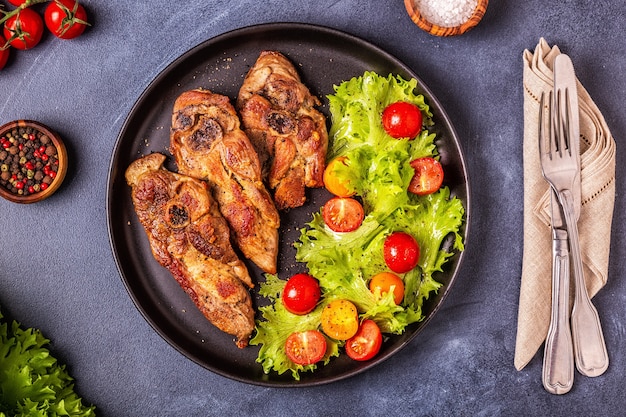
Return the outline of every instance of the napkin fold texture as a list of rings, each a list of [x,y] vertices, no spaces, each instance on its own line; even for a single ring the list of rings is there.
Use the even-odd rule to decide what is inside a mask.
[[[524,122],[523,153],[524,193],[524,209],[523,258],[514,364],[519,371],[529,363],[545,340],[549,328],[551,312],[552,235],[549,185],[542,176],[538,148],[539,102],[542,93],[551,90],[553,82],[553,64],[555,57],[561,53],[557,45],[550,47],[542,37],[533,53],[526,49],[523,54]],[[581,186],[582,206],[578,224],[581,252],[586,286],[590,296],[594,296],[607,282],[611,227],[615,194],[615,142],[601,113],[581,83],[577,79],[577,89],[580,111]],[[571,301],[573,298],[573,282],[571,286]]]

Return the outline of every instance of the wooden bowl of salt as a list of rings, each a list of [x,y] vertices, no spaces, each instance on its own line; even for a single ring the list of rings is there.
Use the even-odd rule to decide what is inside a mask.
[[[423,30],[433,35],[443,37],[460,35],[468,31],[477,25],[483,17],[486,11],[488,4],[488,0],[405,0],[404,2],[407,12],[415,24]]]

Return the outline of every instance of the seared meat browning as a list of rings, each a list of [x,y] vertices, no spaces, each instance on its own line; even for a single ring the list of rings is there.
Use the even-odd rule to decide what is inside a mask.
[[[208,320],[221,330],[235,336],[237,347],[245,347],[254,328],[254,312],[247,288],[253,285],[245,264],[238,258],[231,245],[228,225],[220,213],[204,182],[168,171],[162,167],[165,157],[161,154],[155,153],[132,162],[125,173],[127,182],[132,188],[132,199],[137,215],[147,234],[153,254],[157,261],[170,272]]]
[[[245,131],[256,148],[263,167],[264,177],[274,191],[274,199],[278,209],[297,207],[305,203],[305,187],[323,187],[323,176],[328,140],[325,117],[313,107],[319,106],[320,102],[301,81],[297,71],[289,60],[280,53],[272,51],[263,51],[254,65],[248,73],[238,95],[237,104]]]
[[[278,249],[278,231],[280,220],[275,206],[262,180],[259,158],[246,134],[240,128],[240,122],[234,108],[226,96],[215,94],[207,90],[198,89],[186,92],[180,95],[174,105],[171,134],[170,149],[182,174],[201,179],[205,179],[211,184],[214,197],[218,200],[220,210],[229,223],[234,239],[244,255],[266,272],[275,274]]]

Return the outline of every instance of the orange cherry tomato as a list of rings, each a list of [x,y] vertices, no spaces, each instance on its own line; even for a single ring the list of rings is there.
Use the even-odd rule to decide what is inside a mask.
[[[337,299],[327,304],[322,311],[321,318],[321,327],[323,332],[331,338],[339,340],[346,340],[352,337],[357,333],[359,326],[359,321],[357,308],[351,301],[344,299]]]
[[[321,360],[326,353],[327,345],[326,339],[322,333],[317,330],[307,330],[309,331],[297,332],[292,333],[287,339],[285,343],[285,351],[288,358],[296,364],[304,366],[313,364]]]
[[[325,187],[329,192],[339,197],[348,197],[353,196],[356,192],[351,187],[350,180],[341,180],[337,177],[335,169],[340,164],[347,165],[346,163],[347,157],[341,156],[330,161],[325,170],[323,175],[323,179]]]
[[[406,102],[400,101],[391,104],[386,107],[382,114],[382,125],[386,132],[393,138],[403,138],[414,139],[420,132],[422,128],[422,122],[423,118],[420,110],[416,105]]]
[[[373,276],[369,284],[370,291],[375,294],[377,293],[383,295],[387,294],[393,289],[393,295],[395,304],[400,305],[404,297],[404,289],[405,291],[404,283],[398,275],[390,272],[382,272]]]
[[[327,226],[332,230],[336,232],[350,232],[355,230],[362,224],[365,215],[363,207],[360,202],[352,198],[334,197],[325,203],[322,209],[322,216]]]
[[[347,355],[351,358],[358,361],[364,361],[369,360],[378,354],[382,345],[382,334],[377,324],[372,319],[367,319],[361,324],[357,333],[347,341],[345,347]]]
[[[415,172],[408,187],[408,190],[413,193],[419,195],[425,195],[435,193],[441,186],[443,181],[444,175],[443,169],[441,163],[432,157],[423,157],[411,161],[410,164],[413,168]]]

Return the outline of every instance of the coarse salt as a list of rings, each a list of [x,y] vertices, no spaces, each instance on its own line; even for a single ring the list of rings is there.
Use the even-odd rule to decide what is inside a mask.
[[[460,25],[466,22],[472,15],[478,4],[478,0],[415,0],[415,4],[424,18],[433,24],[443,27],[452,27]]]

